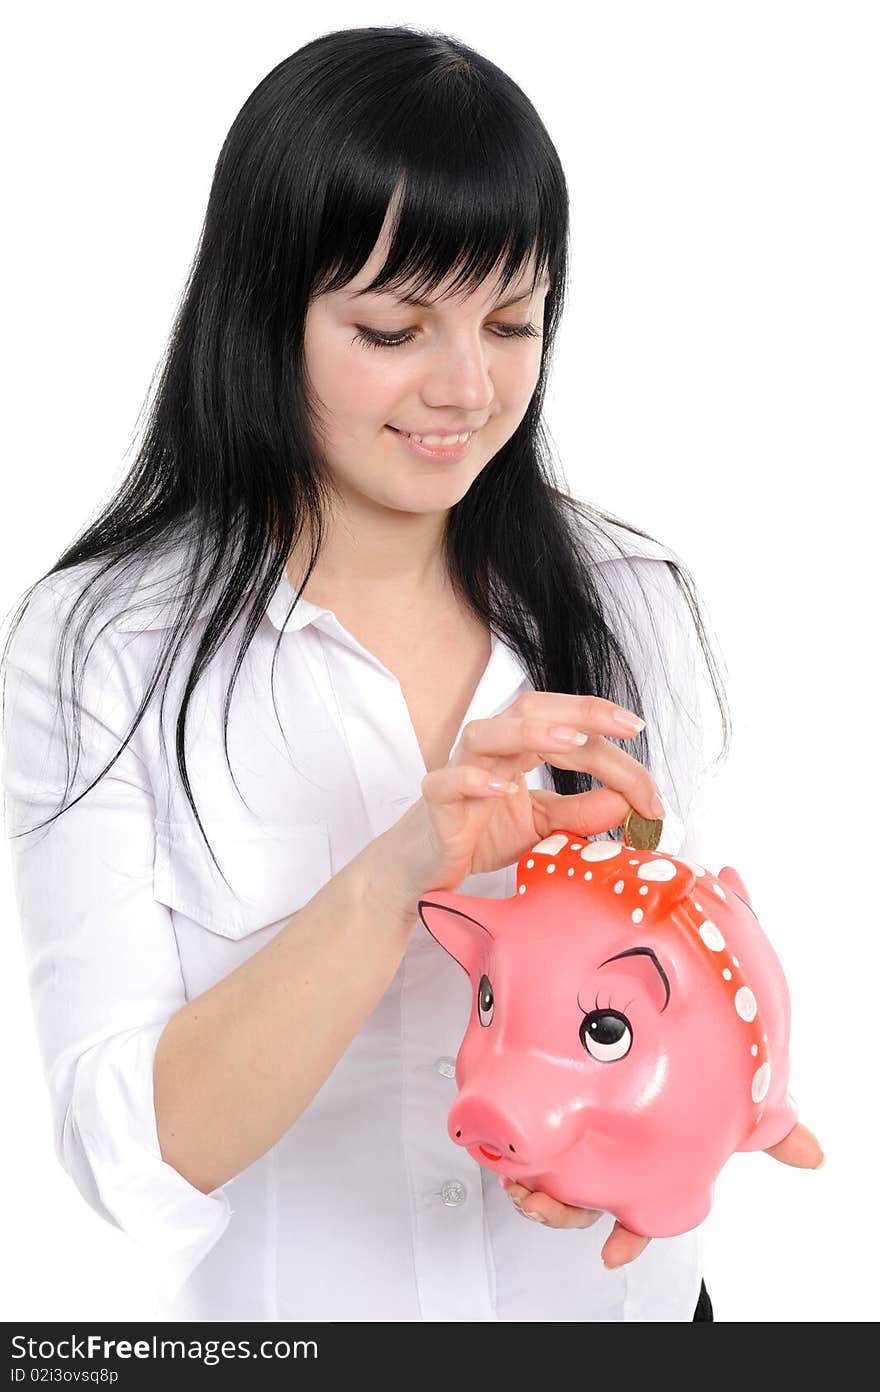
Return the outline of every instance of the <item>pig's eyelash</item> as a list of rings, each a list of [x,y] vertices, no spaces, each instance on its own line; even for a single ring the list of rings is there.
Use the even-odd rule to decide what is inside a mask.
[[[608,1010],[617,1009],[613,1004],[610,997],[604,1007],[599,1007],[598,996],[598,991],[595,1000],[595,1008],[598,1012],[599,1009],[604,1009]],[[632,998],[622,1010],[617,1013],[625,1013],[626,1010],[635,998]]]

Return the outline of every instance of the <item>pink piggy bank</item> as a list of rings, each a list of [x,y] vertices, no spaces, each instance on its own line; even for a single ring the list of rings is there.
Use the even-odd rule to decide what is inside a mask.
[[[638,850],[614,840],[586,840],[555,830],[518,861],[516,896],[501,900],[431,892],[418,906],[423,925],[469,974],[474,988],[473,1011],[456,1059],[457,1097],[448,1116],[448,1132],[479,1164],[568,1205],[605,1210],[636,1234],[654,1237],[678,1235],[702,1223],[711,1209],[716,1176],[733,1152],[766,1149],[783,1139],[798,1121],[788,1093],[789,993],[780,963],[759,924],[739,875],[725,866],[717,877],[703,867],[658,851]]]

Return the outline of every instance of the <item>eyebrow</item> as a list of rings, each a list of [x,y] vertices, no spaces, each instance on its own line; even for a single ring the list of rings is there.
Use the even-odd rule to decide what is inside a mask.
[[[395,303],[405,304],[421,308],[432,308],[434,302],[415,295],[403,294],[399,296],[390,296]],[[519,294],[506,300],[502,303],[494,306],[495,311],[500,310],[529,299],[535,291],[531,289],[527,289]],[[364,289],[350,294],[347,298],[354,299],[367,295],[384,295],[388,292],[379,289],[373,290]],[[546,280],[542,280],[535,288],[550,284]]]
[[[610,962],[633,955],[645,955],[650,958],[657,970],[665,987],[666,997],[661,1013],[665,1010],[669,1002],[671,992],[668,978],[652,949],[644,946],[638,946],[619,953],[598,965],[603,966]]]

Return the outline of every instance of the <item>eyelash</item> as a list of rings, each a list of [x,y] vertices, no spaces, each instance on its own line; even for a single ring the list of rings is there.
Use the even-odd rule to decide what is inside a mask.
[[[622,1011],[613,1005],[610,996],[606,1006],[602,1007],[599,1006],[598,997],[598,993],[597,991],[595,1001],[595,1007],[597,1011],[602,1009],[619,1013],[624,1013],[630,1004],[632,1004],[632,1000],[629,1001]]]
[[[603,1010],[608,1011],[616,1011],[616,1013],[624,1013],[630,1004],[632,1004],[632,1000],[628,1001],[622,1011],[615,1007],[610,997],[604,1007],[600,1007],[598,997],[598,990],[595,999],[595,1011]],[[585,1009],[581,1003],[578,994],[577,999],[578,1005],[582,1012],[586,1014]]]
[[[415,335],[412,330],[397,338],[389,338],[362,326],[357,326],[359,330],[352,342],[363,342],[366,346],[391,348],[398,347],[413,341]],[[539,332],[532,324],[518,325],[497,326],[503,331],[495,335],[502,338],[526,338],[541,337]]]

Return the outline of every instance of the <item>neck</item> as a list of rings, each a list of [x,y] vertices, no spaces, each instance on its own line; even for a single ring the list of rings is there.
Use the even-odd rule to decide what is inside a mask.
[[[414,597],[431,598],[449,590],[444,550],[444,537],[447,513],[418,514],[387,508],[374,508],[353,518],[350,510],[340,511],[327,520],[321,551],[302,594],[310,601],[332,608],[337,604],[343,607],[393,607],[396,598],[411,604]],[[292,549],[286,566],[292,586],[298,589],[306,572],[310,551],[302,538]]]

